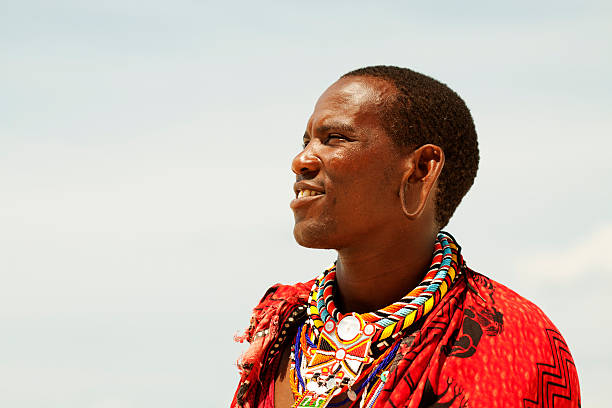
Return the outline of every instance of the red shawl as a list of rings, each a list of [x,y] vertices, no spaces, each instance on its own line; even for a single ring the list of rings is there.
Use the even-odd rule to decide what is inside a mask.
[[[420,328],[404,339],[384,388],[375,403],[375,407],[394,408],[402,407],[419,408],[508,407],[525,408],[580,407],[580,393],[576,369],[567,345],[558,330],[538,307],[506,287],[482,275],[466,269],[440,303],[426,316]],[[279,360],[277,351],[290,341],[297,325],[303,321],[305,316],[300,306],[305,305],[312,282],[292,286],[276,285],[269,290],[254,311],[251,325],[241,340],[247,340],[252,344],[240,361],[241,379],[231,407],[255,408],[274,379]]]

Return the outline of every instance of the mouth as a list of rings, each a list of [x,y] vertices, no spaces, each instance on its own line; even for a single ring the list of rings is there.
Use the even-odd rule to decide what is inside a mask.
[[[323,195],[324,193],[317,191],[306,189],[302,189],[304,190],[298,190],[297,194],[296,195],[296,199],[301,199],[299,198],[314,196]]]
[[[297,189],[296,192],[296,197],[291,201],[290,206],[293,210],[295,210],[301,207],[306,206],[313,202],[318,200],[325,195],[325,193],[308,189]]]

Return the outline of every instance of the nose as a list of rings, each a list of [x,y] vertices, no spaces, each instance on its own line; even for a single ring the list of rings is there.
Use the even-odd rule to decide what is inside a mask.
[[[313,178],[317,174],[320,169],[321,164],[320,160],[317,156],[313,154],[312,149],[311,150],[308,145],[307,147],[295,156],[292,162],[292,171],[298,176],[302,176],[302,178]]]

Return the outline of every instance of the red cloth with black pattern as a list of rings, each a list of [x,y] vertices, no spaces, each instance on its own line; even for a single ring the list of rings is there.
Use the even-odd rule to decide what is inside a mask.
[[[385,386],[373,407],[383,408],[409,407],[414,408],[434,407],[541,408],[580,407],[580,392],[576,368],[566,343],[554,325],[538,307],[501,284],[466,268],[440,303],[426,316],[418,329],[404,338]],[[312,282],[293,286],[276,285],[270,289],[257,307],[245,338],[253,343],[240,362],[242,373],[240,384],[232,402],[232,407],[257,408],[274,380],[280,354],[269,355],[279,336],[279,330],[296,307],[306,303]],[[257,338],[253,336],[267,329],[269,334]]]

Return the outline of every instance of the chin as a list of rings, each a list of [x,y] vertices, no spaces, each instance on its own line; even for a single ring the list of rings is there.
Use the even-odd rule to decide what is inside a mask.
[[[330,229],[328,225],[306,225],[302,222],[295,224],[293,231],[294,238],[298,244],[304,247],[316,249],[334,249],[336,246],[330,236]]]

